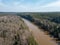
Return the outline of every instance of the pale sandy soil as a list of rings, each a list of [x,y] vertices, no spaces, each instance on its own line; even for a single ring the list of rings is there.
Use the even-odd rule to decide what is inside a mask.
[[[44,35],[46,34],[42,31],[40,30],[43,30],[38,28],[38,27],[27,20],[25,19],[23,19],[26,24],[29,28],[29,29],[32,33],[32,34],[34,37],[36,41],[39,45],[56,45],[58,44],[54,41],[52,39],[49,35]]]

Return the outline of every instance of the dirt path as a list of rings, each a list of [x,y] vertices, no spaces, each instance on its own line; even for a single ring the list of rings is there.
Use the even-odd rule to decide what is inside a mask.
[[[40,29],[36,26],[27,20],[25,19],[23,19],[25,23],[26,23],[30,30],[31,32],[32,30],[32,33],[35,39],[39,45],[57,45],[56,42],[52,41],[52,38],[49,37],[49,35],[45,35],[43,31],[40,30],[42,29]]]

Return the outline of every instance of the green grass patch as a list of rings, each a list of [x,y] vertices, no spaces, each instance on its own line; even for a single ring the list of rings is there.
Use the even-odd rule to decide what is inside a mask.
[[[28,39],[28,45],[38,45],[36,41],[33,36],[30,36]]]

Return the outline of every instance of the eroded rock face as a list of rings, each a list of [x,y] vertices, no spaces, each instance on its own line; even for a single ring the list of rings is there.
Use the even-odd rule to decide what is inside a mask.
[[[0,16],[0,45],[28,45],[28,44],[27,40],[30,35],[30,32],[29,32],[27,27],[24,23],[19,16],[11,16],[13,15],[9,16],[10,15],[6,16]]]

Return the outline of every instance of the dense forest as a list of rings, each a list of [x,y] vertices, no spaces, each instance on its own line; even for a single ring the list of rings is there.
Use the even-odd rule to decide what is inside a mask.
[[[24,18],[29,20],[35,24],[40,28],[45,29],[42,31],[47,31],[50,35],[52,37],[56,38],[57,41],[60,41],[60,12],[40,12],[42,13],[37,12],[35,13],[19,13],[17,14]]]
[[[30,21],[36,25],[41,29],[44,29],[41,31],[47,32],[48,32],[48,33],[51,37],[56,38],[56,41],[60,41],[60,13],[58,12],[34,12],[36,13],[30,12],[24,12],[18,13],[20,12],[16,13],[18,12],[14,13],[16,12],[12,13],[11,12],[9,13],[5,12],[7,13],[0,13],[0,41],[1,39],[0,44],[3,45],[38,45],[33,36],[29,30],[29,29],[26,25],[22,19],[23,18],[24,18]]]

